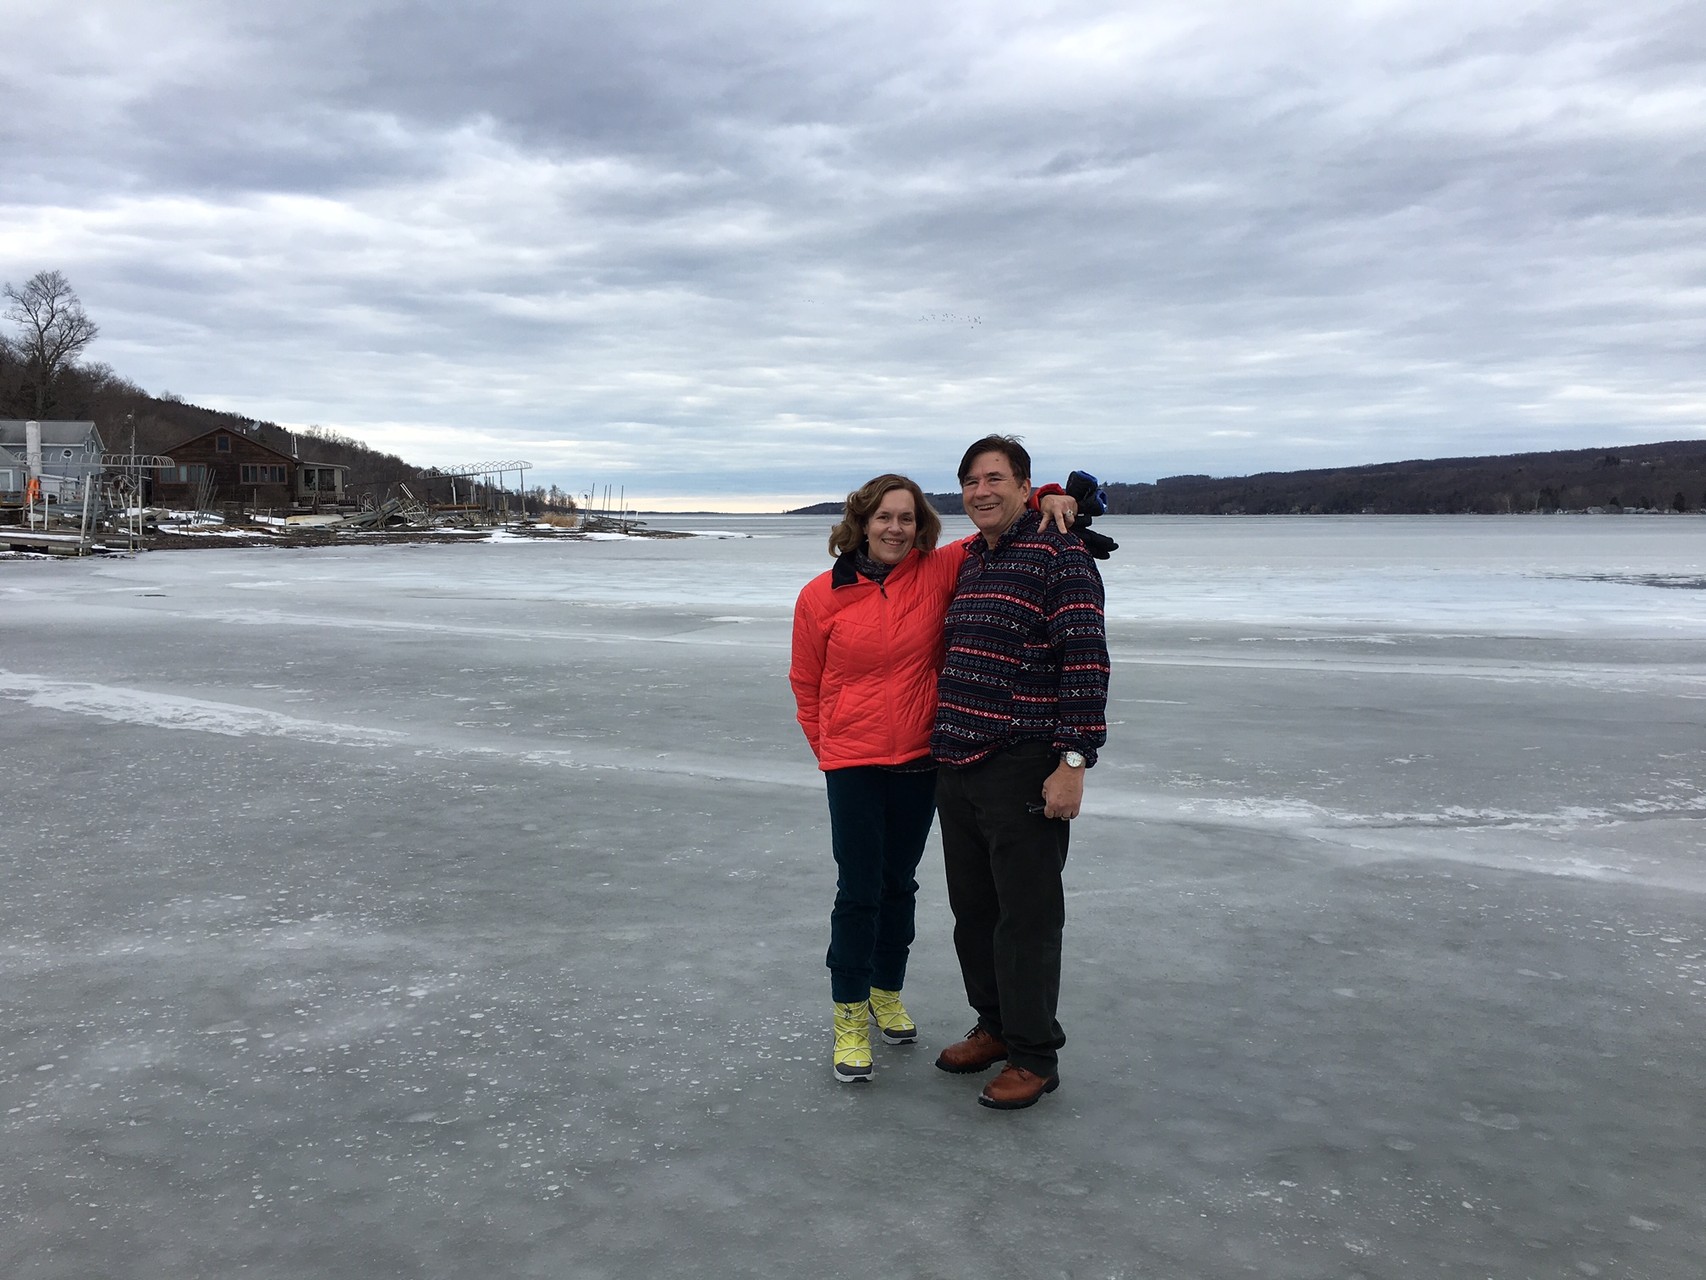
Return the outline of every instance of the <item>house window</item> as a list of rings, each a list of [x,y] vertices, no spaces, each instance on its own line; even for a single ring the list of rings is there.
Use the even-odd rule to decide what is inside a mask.
[[[281,465],[253,464],[241,464],[241,484],[284,484],[287,480],[285,467]]]
[[[221,435],[216,438],[216,449],[220,452],[230,452],[230,437],[225,435]]]
[[[206,469],[204,464],[187,464],[162,469],[161,478],[163,483],[176,483],[199,484]]]

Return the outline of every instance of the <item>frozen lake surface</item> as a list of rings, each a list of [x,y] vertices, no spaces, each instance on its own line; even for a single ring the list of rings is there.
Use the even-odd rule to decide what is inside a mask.
[[[1706,1252],[1706,1163],[1699,1078],[1706,1036],[1706,525],[1700,518],[1105,519],[1123,548],[1106,567],[1114,673],[1110,744],[1090,779],[1070,862],[1061,1090],[1030,1111],[1004,1115],[974,1105],[980,1080],[935,1071],[934,1051],[967,1030],[934,840],[921,873],[920,935],[907,993],[922,1042],[878,1051],[875,1083],[851,1090],[830,1079],[823,952],[834,879],[822,787],[793,718],[785,677],[792,596],[826,559],[826,519],[715,516],[657,521],[724,537],[155,553],[124,561],[0,561],[0,1270],[7,1280],[174,1277],[828,1277],[1697,1278]]]

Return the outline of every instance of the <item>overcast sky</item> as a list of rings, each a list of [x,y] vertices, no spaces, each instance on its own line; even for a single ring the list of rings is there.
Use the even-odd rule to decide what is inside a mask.
[[[1121,481],[1663,440],[1706,435],[1706,5],[1642,0],[1567,2],[932,3],[288,0],[287,4],[0,0],[0,280],[62,269],[102,331],[89,354],[150,391],[285,424],[330,426],[424,465],[525,458],[532,481],[580,492],[610,485],[641,506],[775,507],[831,497],[888,468],[948,490],[963,446],[989,429],[1022,434],[1047,478],[1075,465]]]

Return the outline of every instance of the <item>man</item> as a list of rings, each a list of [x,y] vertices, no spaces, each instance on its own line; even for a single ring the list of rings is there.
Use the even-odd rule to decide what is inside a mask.
[[[1037,513],[1028,510],[1031,465],[1028,453],[1014,437],[988,436],[969,447],[958,470],[965,510],[983,537],[971,545],[960,571],[945,626],[946,656],[931,743],[939,768],[937,799],[956,949],[969,1001],[979,1020],[967,1038],[943,1051],[935,1065],[952,1073],[973,1073],[1005,1060],[1007,1067],[984,1087],[979,1102],[1001,1110],[1029,1107],[1058,1086],[1057,1058],[1066,1038],[1056,1018],[1064,920],[1063,873],[1071,820],[1080,812],[1085,776],[1106,736],[1105,710],[1109,669],[1102,583],[1089,553],[1075,536],[1044,529]]]

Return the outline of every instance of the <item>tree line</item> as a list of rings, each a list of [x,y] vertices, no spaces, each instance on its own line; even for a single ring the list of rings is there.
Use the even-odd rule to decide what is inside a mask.
[[[1,315],[12,331],[0,333],[0,418],[94,421],[109,452],[170,455],[175,444],[217,428],[244,434],[281,453],[317,463],[349,467],[347,485],[352,491],[379,499],[405,483],[421,500],[449,501],[452,482],[432,468],[419,467],[398,456],[373,449],[335,429],[311,426],[300,433],[273,423],[192,405],[167,390],[156,396],[115,373],[108,365],[81,358],[100,331],[65,276],[57,271],[40,271],[19,287],[8,282],[0,289]],[[575,511],[574,497],[555,486],[528,488],[521,496],[525,507],[534,513]],[[466,479],[455,485],[458,498],[477,498]]]
[[[1169,476],[1151,484],[1106,484],[1112,514],[1497,514],[1601,510],[1689,512],[1706,508],[1706,439],[1504,455],[1423,460],[1221,478],[1202,475]]]

